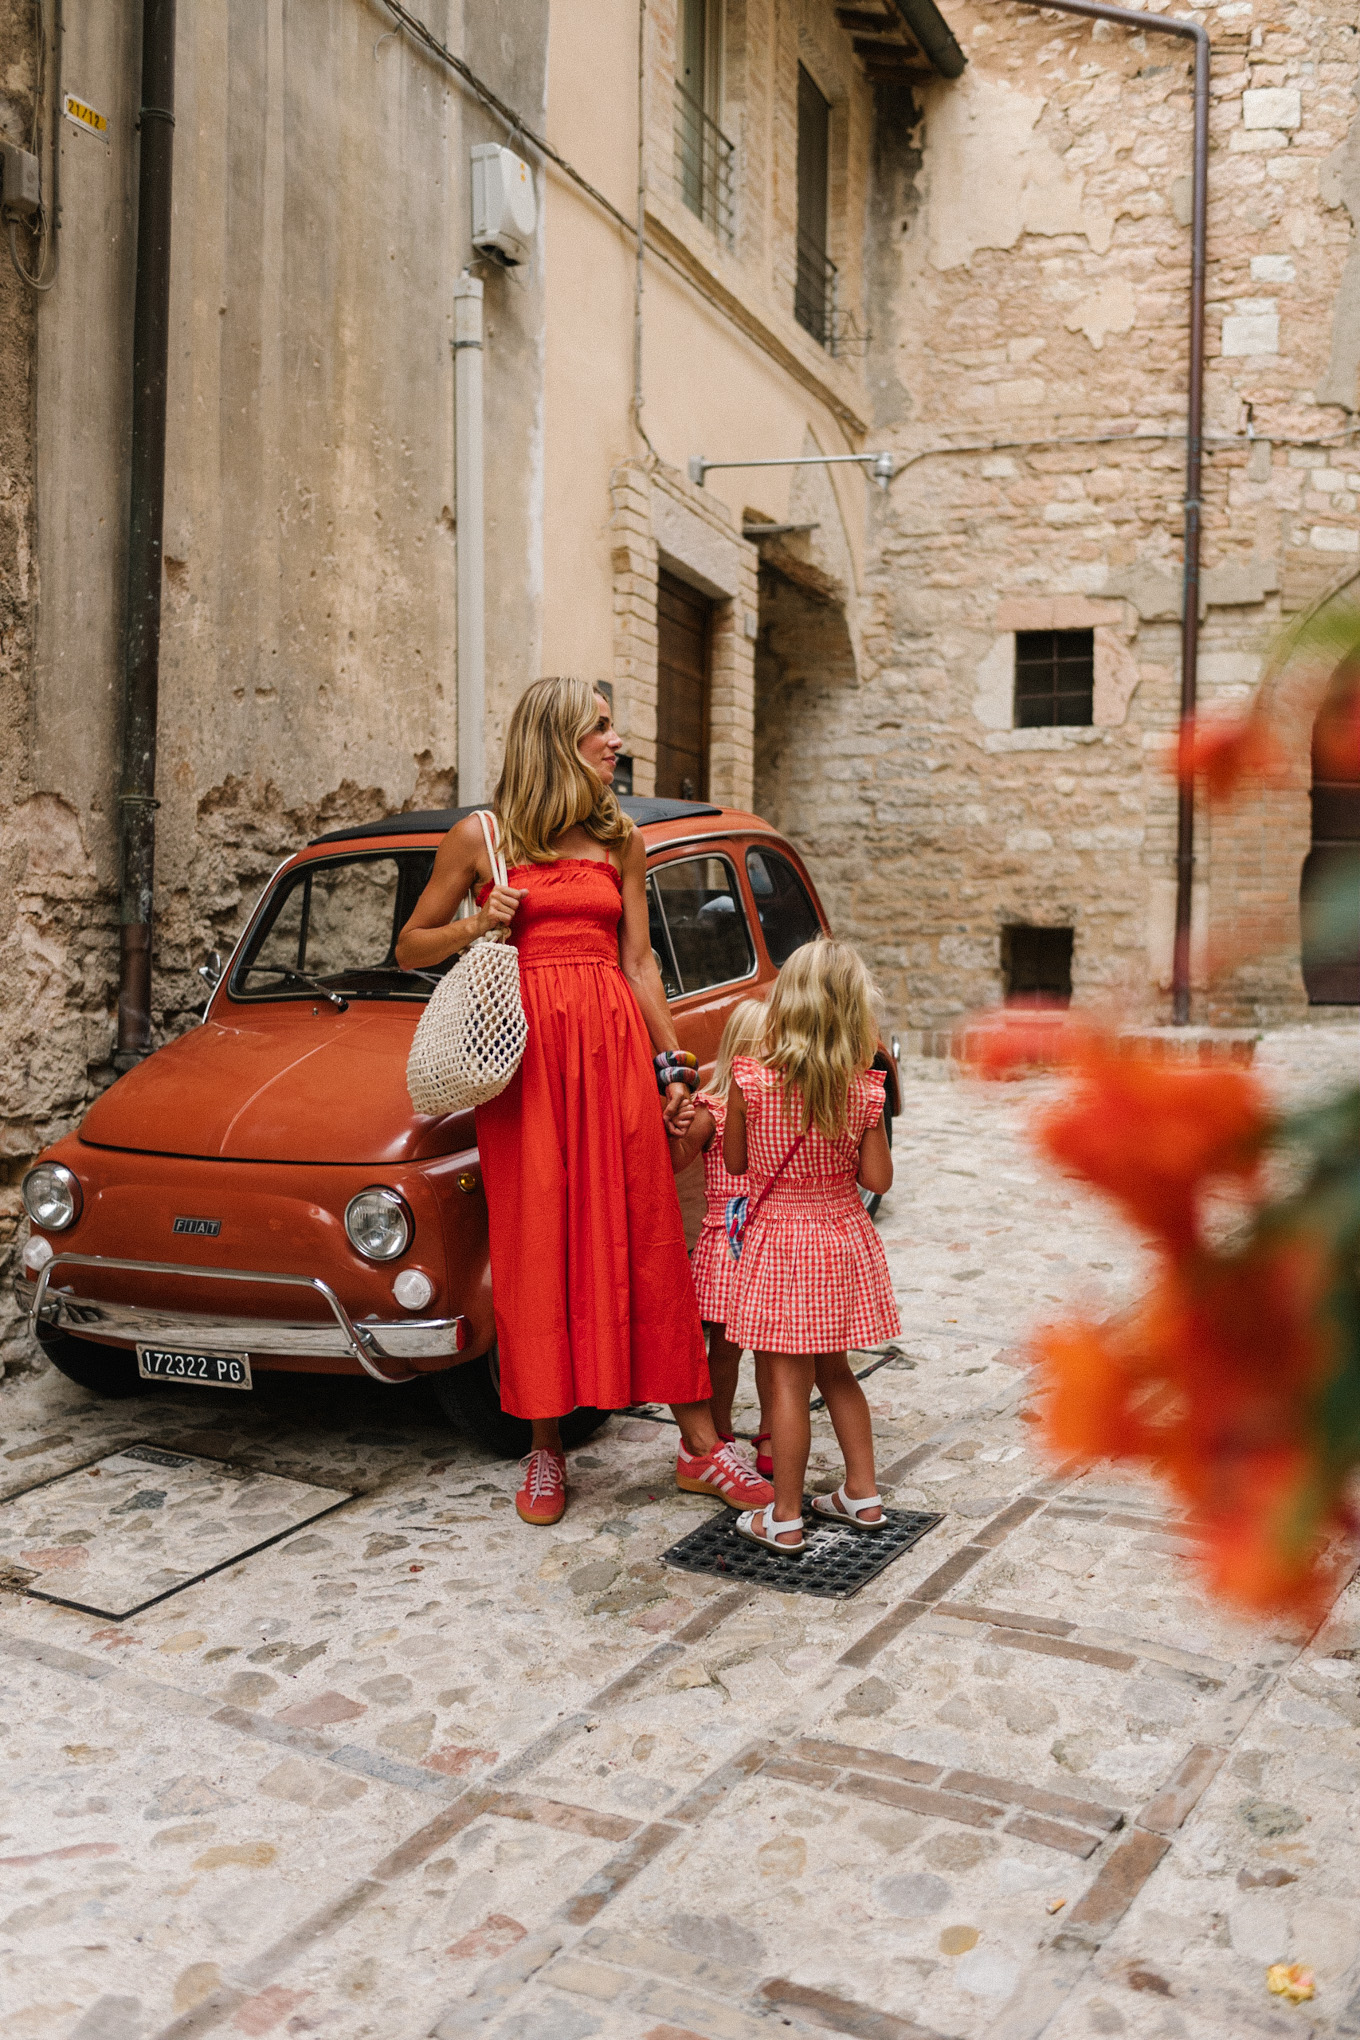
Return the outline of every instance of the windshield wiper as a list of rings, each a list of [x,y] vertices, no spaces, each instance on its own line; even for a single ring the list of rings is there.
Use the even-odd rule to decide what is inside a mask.
[[[263,971],[302,984],[329,1002],[342,1012],[348,1010],[350,1001],[307,974],[290,967],[272,966],[253,964],[245,971],[247,976]]]

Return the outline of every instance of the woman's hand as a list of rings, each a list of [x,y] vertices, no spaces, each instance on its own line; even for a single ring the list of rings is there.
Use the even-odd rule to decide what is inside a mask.
[[[682,1083],[673,1083],[667,1088],[663,1110],[663,1119],[668,1133],[674,1137],[683,1137],[688,1130],[694,1114],[693,1100],[688,1086]]]
[[[507,927],[512,921],[520,902],[525,896],[525,889],[518,889],[496,884],[476,916],[479,926],[479,934],[484,935],[498,928]]]

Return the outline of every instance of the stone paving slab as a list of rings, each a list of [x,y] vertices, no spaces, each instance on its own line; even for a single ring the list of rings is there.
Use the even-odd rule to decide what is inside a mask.
[[[99,1405],[50,1372],[0,1388],[0,1498],[141,1440],[354,1496],[331,1514],[142,1613],[112,1623],[13,1592],[0,1594],[0,1729],[13,1778],[0,1829],[0,2034],[7,2040],[171,2040],[272,2033],[363,2040],[462,2035],[738,2040],[779,2032],[925,2040],[1360,2033],[1354,1816],[1360,1698],[1360,1594],[1349,1588],[1316,1638],[1238,1623],[1204,1600],[1174,1511],[1148,1482],[1041,1457],[1020,1353],[1034,1319],[1071,1303],[1116,1309],[1138,1284],[1141,1250],[1075,1187],[1042,1171],[1023,1142],[1024,1121],[1051,1079],[989,1089],[909,1069],[894,1188],[880,1219],[905,1318],[899,1356],[869,1379],[884,1484],[897,1507],[942,1510],[940,1527],[848,1603],[768,1593],[666,1569],[660,1555],[712,1507],[671,1487],[672,1427],[636,1417],[617,1420],[572,1459],[573,1507],[554,1530],[530,1533],[513,1518],[515,1472],[449,1432],[423,1389],[268,1381],[250,1398],[158,1387],[132,1404]],[[1269,1081],[1297,1097],[1355,1059],[1357,1031],[1334,1026],[1270,1038],[1257,1058]],[[1318,2000],[1291,2012],[1266,1995],[1263,1969],[1277,1955],[1315,1967]],[[823,1415],[814,1419],[813,1487],[835,1485],[835,1451]]]

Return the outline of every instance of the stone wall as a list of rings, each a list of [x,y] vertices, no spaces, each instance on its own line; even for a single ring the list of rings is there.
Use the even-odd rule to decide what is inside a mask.
[[[880,98],[869,273],[874,444],[887,437],[904,466],[886,502],[869,492],[871,548],[859,684],[814,689],[798,734],[757,737],[786,751],[780,818],[804,844],[837,923],[866,947],[903,1027],[929,1030],[1001,995],[1000,931],[1013,921],[1074,928],[1074,993],[1143,1018],[1166,1018],[1174,897],[1175,796],[1165,769],[1177,717],[1191,153],[1189,49],[1180,42],[1003,4],[948,9],[970,63],[962,80]],[[1308,0],[1287,10],[1235,0],[1202,13],[1213,40],[1201,699],[1210,713],[1246,700],[1273,632],[1357,557],[1359,445],[1352,438],[1360,357],[1358,34],[1346,0]],[[1195,927],[1198,1019],[1267,1020],[1301,1009],[1296,894],[1308,837],[1308,715],[1299,714],[1289,784],[1199,828]],[[1094,626],[1097,666],[1095,725],[1071,731],[1010,728],[1015,629]]]

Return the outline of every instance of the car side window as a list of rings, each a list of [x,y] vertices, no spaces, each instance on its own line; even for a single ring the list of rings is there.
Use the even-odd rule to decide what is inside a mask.
[[[781,967],[794,950],[817,938],[822,931],[816,910],[799,874],[785,857],[769,849],[749,850],[746,859],[747,871],[767,952],[775,967]]]
[[[688,994],[747,977],[755,967],[754,950],[733,867],[725,857],[713,855],[680,860],[657,867],[651,876],[670,943],[681,993]],[[667,986],[668,996],[678,996]]]
[[[682,989],[671,946],[670,937],[656,887],[655,877],[649,875],[647,886],[649,933],[653,957],[661,976],[665,995],[668,1000],[682,996]]]

